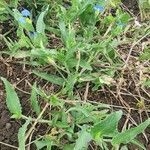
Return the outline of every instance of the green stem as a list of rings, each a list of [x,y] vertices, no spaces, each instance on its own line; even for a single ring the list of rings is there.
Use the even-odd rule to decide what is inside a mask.
[[[52,121],[41,119],[38,120],[39,123],[43,123],[52,124]],[[27,120],[29,119],[29,117],[22,115],[21,118]],[[37,119],[35,118],[31,118],[31,121],[35,122]]]

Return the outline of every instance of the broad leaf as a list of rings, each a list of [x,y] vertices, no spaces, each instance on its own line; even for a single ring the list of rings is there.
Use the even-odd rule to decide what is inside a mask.
[[[71,48],[75,46],[76,42],[75,37],[75,31],[70,24],[66,25],[64,21],[60,21],[59,23],[59,27],[61,32],[61,36],[62,40],[65,44],[68,50],[70,51]],[[69,28],[66,27],[67,25],[68,27]]]
[[[47,6],[46,10],[41,13],[38,18],[36,25],[36,31],[39,33],[44,34],[45,32],[45,24],[43,20],[44,20],[44,17],[49,8],[49,6]]]
[[[72,107],[65,112],[68,113],[72,111],[75,111],[80,112],[80,113],[85,115],[85,117],[89,117],[89,112],[85,109],[81,108],[83,107],[77,106],[76,107]]]
[[[150,124],[150,119],[147,120],[136,127],[134,128],[132,128],[121,133],[119,133],[113,138],[112,143],[114,145],[118,145],[122,143],[122,144],[126,144],[132,141],[136,136],[144,131]]]
[[[9,110],[13,115],[12,117],[15,118],[20,118],[22,114],[22,110],[19,99],[16,92],[15,91],[13,87],[8,80],[2,77],[1,78],[1,79],[3,82],[5,86],[6,92],[6,103]]]
[[[74,149],[75,150],[86,150],[89,144],[89,143],[92,139],[92,137],[90,133],[86,131],[88,130],[84,127],[80,133],[78,135],[78,140],[77,138],[76,143]]]
[[[122,111],[119,111],[115,112],[111,114],[106,118],[99,123],[95,125],[94,126],[91,130],[91,133],[95,139],[99,139],[98,138],[103,136],[104,135],[110,135],[116,132],[117,131],[117,127],[118,123],[121,118],[122,114]]]
[[[41,150],[45,147],[47,147],[47,150],[51,150],[52,143],[51,139],[45,139],[37,141],[34,142],[37,148],[37,150]]]

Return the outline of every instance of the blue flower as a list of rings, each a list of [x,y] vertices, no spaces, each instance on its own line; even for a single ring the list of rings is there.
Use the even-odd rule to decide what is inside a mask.
[[[102,12],[105,10],[104,6],[96,5],[95,4],[94,9],[95,11]]]
[[[26,22],[25,18],[24,17],[20,17],[22,18],[19,18],[19,22],[25,24]]]
[[[25,9],[21,11],[22,16],[25,17],[30,17],[31,15],[31,13],[26,9]]]

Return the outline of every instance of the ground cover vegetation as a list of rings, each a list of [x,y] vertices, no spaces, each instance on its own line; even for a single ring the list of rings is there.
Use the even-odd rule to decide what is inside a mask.
[[[0,110],[1,114],[0,125],[0,134],[2,137],[0,141],[1,149],[38,150],[50,149],[71,150],[106,150],[149,149],[150,129],[150,120],[149,116],[150,112],[150,95],[149,91],[150,83],[149,65],[150,57],[150,0],[142,0],[136,1],[136,5],[130,9],[128,0],[125,6],[125,1],[115,0],[73,0],[69,1],[65,0],[23,0],[25,1],[17,0],[0,0],[0,36],[1,40],[0,47],[0,75],[1,79],[0,88],[0,101],[1,105]],[[14,134],[14,139],[4,141],[7,139],[4,134],[8,134],[8,132]]]

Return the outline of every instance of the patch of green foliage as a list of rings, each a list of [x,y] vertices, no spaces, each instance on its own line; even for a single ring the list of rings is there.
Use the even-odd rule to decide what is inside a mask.
[[[143,145],[134,139],[137,135],[145,130],[150,124],[150,118],[136,127],[125,130],[121,132],[118,131],[118,124],[123,114],[123,111],[118,111],[109,113],[110,109],[108,105],[101,104],[99,103],[94,105],[89,103],[85,103],[80,101],[68,101],[58,98],[57,95],[47,95],[41,90],[35,86],[36,84],[32,87],[31,101],[31,105],[34,112],[38,115],[37,119],[22,115],[20,110],[22,109],[17,94],[10,83],[6,79],[2,78],[5,85],[7,96],[7,105],[14,118],[18,119],[19,118],[26,119],[26,123],[20,128],[18,133],[19,149],[21,150],[25,150],[26,145],[25,144],[28,137],[32,132],[33,128],[31,127],[27,132],[27,127],[31,122],[38,123],[43,123],[48,125],[50,129],[48,133],[40,138],[34,141],[34,143],[37,147],[37,149],[41,149],[45,147],[49,150],[53,148],[53,146],[63,150],[70,149],[78,150],[87,149],[89,145],[92,141],[97,145],[98,145],[100,149],[108,149],[110,143],[113,148],[118,149],[122,147],[121,144],[127,144],[131,142],[139,146],[143,149],[145,149]],[[44,110],[50,112],[49,116],[45,121],[42,111],[40,113],[40,106],[37,98],[38,94],[47,104],[45,105],[51,107],[44,107],[43,111]]]
[[[21,63],[30,65],[33,69],[32,74],[55,85],[59,86],[60,90],[58,93],[48,94],[41,90],[36,83],[32,87],[31,95],[30,99],[31,103],[31,108],[37,117],[36,119],[29,116],[24,116],[22,110],[19,98],[13,87],[5,78],[1,78],[4,83],[7,95],[6,100],[8,108],[13,118],[26,120],[25,124],[20,128],[18,133],[19,149],[24,150],[27,146],[27,140],[38,123],[45,124],[49,127],[49,132],[41,137],[37,137],[34,142],[38,150],[45,148],[49,150],[56,148],[66,150],[87,150],[91,142],[98,146],[99,149],[108,150],[110,145],[114,150],[127,148],[127,143],[133,143],[145,150],[144,146],[135,139],[137,135],[144,131],[150,124],[150,119],[133,128],[127,129],[121,132],[118,131],[118,124],[123,114],[122,110],[113,112],[109,106],[101,103],[93,104],[89,102],[84,102],[76,100],[75,89],[85,87],[86,83],[91,83],[93,92],[105,86],[112,86],[116,84],[115,80],[117,72],[124,66],[124,62],[117,50],[118,45],[129,41],[133,42],[137,39],[136,34],[144,33],[149,33],[149,28],[145,28],[145,26],[132,28],[130,22],[133,18],[119,6],[121,0],[80,0],[64,1],[60,0],[56,1],[52,0],[38,0],[32,1],[28,0],[20,1],[15,1],[8,3],[3,0],[0,3],[0,10],[1,22],[10,21],[16,32],[15,38],[11,38],[6,34],[2,36],[3,41],[7,44],[7,49],[1,52],[22,61]],[[149,51],[148,45],[138,59],[141,61],[149,59]],[[130,29],[134,35],[131,39],[126,37],[125,34]],[[47,72],[39,68],[48,66],[51,66],[53,71]],[[149,86],[149,80],[146,79],[142,86]],[[43,113],[48,112],[48,116],[45,120]],[[26,8],[23,13],[20,9],[19,6]],[[116,10],[115,14],[110,13],[112,8]],[[46,104],[44,108],[40,105],[42,103]],[[55,39],[56,43],[51,42]],[[43,100],[42,102],[38,100]]]

